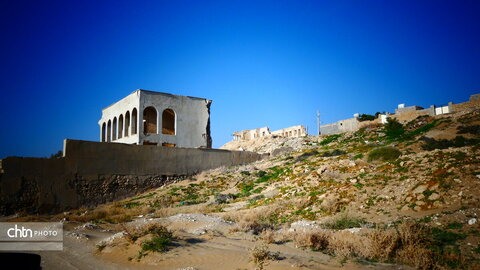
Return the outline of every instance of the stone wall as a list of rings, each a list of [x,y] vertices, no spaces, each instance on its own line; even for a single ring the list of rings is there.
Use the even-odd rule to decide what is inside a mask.
[[[129,145],[113,143],[105,143],[71,140],[65,140],[64,151],[65,157],[58,159],[11,157],[1,160],[0,183],[0,215],[8,215],[17,212],[42,213],[52,213],[83,206],[91,206],[131,196],[148,189],[158,187],[166,183],[206,170],[223,166],[231,166],[249,163],[261,159],[261,155],[251,152],[208,149],[181,148]]]
[[[453,109],[455,112],[458,111],[465,111],[477,108],[480,108],[480,99],[476,99],[475,95],[473,95],[473,98],[471,97],[470,101],[462,103],[457,104],[453,104]]]
[[[415,110],[405,111],[401,113],[389,115],[389,117],[395,118],[400,122],[405,123],[415,119],[420,116],[425,115],[432,115],[431,109],[424,109],[420,110]]]

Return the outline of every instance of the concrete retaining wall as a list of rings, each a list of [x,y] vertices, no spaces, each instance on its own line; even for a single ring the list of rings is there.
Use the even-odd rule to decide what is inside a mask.
[[[339,133],[353,131],[357,130],[360,122],[355,118],[351,118],[349,119],[341,120],[334,123],[324,125],[320,126],[320,134],[322,135],[326,135]]]
[[[65,140],[64,151],[65,157],[58,159],[11,157],[1,160],[0,183],[0,215],[6,215],[21,211],[33,213],[59,212],[68,209],[84,206],[91,206],[123,198],[202,171],[223,166],[229,166],[245,164],[261,159],[258,153],[210,149],[177,148],[131,145],[71,140]]]

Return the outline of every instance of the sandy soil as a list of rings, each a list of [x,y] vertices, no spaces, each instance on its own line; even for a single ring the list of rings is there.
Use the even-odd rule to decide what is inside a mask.
[[[177,239],[175,246],[165,253],[151,253],[137,261],[135,257],[138,253],[139,248],[121,241],[112,246],[108,246],[101,252],[97,251],[96,244],[111,237],[115,233],[105,232],[102,228],[87,229],[76,229],[71,225],[66,225],[64,240],[64,252],[38,252],[42,257],[42,269],[153,269],[196,270],[209,269],[213,270],[234,269],[254,269],[254,265],[250,260],[249,253],[252,248],[260,243],[254,235],[245,233],[229,233],[231,226],[220,219],[203,215],[177,215],[177,216],[161,219],[143,219],[132,222],[130,226],[152,222],[160,222],[169,228],[176,231],[175,235]],[[382,264],[362,264],[351,262],[342,262],[337,258],[318,252],[296,248],[292,242],[281,244],[269,244],[269,251],[280,253],[280,259],[269,263],[266,269],[276,270],[293,269],[323,269],[327,270],[342,269],[376,269],[380,270],[401,269],[412,269],[406,266]],[[127,259],[131,256],[135,259]]]

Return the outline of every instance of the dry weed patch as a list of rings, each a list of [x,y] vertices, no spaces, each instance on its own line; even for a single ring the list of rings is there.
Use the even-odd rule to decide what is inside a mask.
[[[456,240],[462,239],[461,235],[434,228],[430,228],[418,223],[408,221],[400,224],[397,228],[379,229],[363,229],[362,231],[355,233],[345,230],[336,231],[304,232],[293,234],[293,240],[297,246],[309,248],[313,250],[326,252],[341,257],[355,257],[371,261],[389,262],[395,261],[416,267],[418,269],[435,269],[454,268],[462,267],[467,265],[466,259],[456,252],[454,248],[449,248],[454,244]]]
[[[279,253],[277,252],[275,253],[268,250],[268,245],[263,245],[261,246],[256,246],[252,249],[250,251],[250,256],[251,260],[255,265],[255,269],[257,270],[261,270],[265,269],[265,266],[267,266],[269,261],[277,260],[279,257]]]

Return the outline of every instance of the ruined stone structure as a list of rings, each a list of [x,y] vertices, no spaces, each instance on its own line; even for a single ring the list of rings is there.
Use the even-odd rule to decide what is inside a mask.
[[[298,126],[294,126],[278,130],[271,133],[273,136],[284,137],[299,137],[308,135],[308,133],[306,129],[303,125],[296,125]]]
[[[384,115],[380,114],[377,119],[370,121],[358,121],[358,114],[353,118],[337,121],[337,122],[320,126],[320,134],[324,135],[355,131],[371,124],[382,124],[386,123],[388,117],[396,118],[399,122],[408,122],[422,115],[427,115],[434,116],[463,110],[469,108],[480,107],[480,94],[476,94],[471,96],[469,101],[458,104],[448,103],[448,105],[440,106],[431,105],[430,107],[425,109],[418,106],[411,106],[405,107],[405,104],[400,104],[395,110],[395,114],[386,114]]]
[[[100,141],[133,144],[166,146],[171,147],[211,148],[212,142],[210,131],[210,106],[212,101],[203,98],[175,95],[166,93],[143,90],[139,89],[117,102],[107,107],[102,110],[102,117],[98,123],[100,127]]]
[[[257,138],[269,136],[278,137],[297,137],[306,136],[308,133],[306,129],[303,125],[299,125],[286,128],[271,132],[268,127],[264,127],[255,129],[239,131],[233,133],[233,140],[237,141],[240,140],[252,140]]]
[[[252,140],[256,138],[263,137],[271,135],[271,133],[268,127],[264,127],[260,128],[254,129],[240,131],[236,132],[233,133],[234,140]]]

